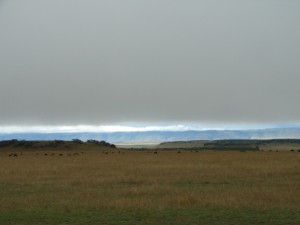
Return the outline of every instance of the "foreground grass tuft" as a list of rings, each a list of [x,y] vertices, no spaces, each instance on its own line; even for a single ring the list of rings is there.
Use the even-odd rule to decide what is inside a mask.
[[[13,225],[17,224],[30,225],[28,224],[45,225],[58,224],[73,225],[88,224],[111,225],[118,224],[122,225],[141,224],[151,224],[196,225],[226,225],[230,224],[257,225],[265,225],[269,224],[276,225],[286,225],[284,224],[295,225],[300,224],[300,210],[275,210],[235,209],[201,208],[193,209],[175,209],[153,210],[140,210],[134,211],[130,210],[94,211],[81,211],[68,213],[52,211],[20,212],[14,212],[1,214],[0,219],[0,224],[9,224]]]

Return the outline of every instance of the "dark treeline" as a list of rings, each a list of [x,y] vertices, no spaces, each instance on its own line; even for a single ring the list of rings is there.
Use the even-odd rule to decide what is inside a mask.
[[[235,139],[233,140],[217,140],[209,141],[211,140],[203,141],[202,140],[203,145],[198,147],[197,146],[193,147],[180,147],[180,149],[193,150],[229,150],[248,151],[257,151],[261,149],[263,147],[269,145],[283,145],[287,144],[287,145],[291,144],[298,145],[300,146],[300,139],[275,139],[259,140],[255,140]],[[162,144],[160,150],[161,149],[167,150],[171,148],[165,148],[164,149]],[[184,143],[189,143],[189,140]],[[167,144],[168,142],[163,143],[163,144]],[[191,144],[194,141],[190,141]],[[169,142],[171,143],[177,143],[175,142]],[[180,142],[176,142],[179,144],[180,146]]]
[[[266,145],[269,144],[299,144],[300,146],[300,139],[272,139],[268,140],[220,140],[212,141],[205,143],[203,149],[213,150],[260,150],[260,146]]]
[[[300,139],[274,139],[256,140],[255,139],[249,140],[239,139],[235,139],[233,140],[216,140],[205,143],[205,146],[211,146],[209,145],[218,146],[229,146],[227,145],[234,146],[245,146],[271,144],[300,144]]]
[[[11,147],[35,148],[53,148],[66,146],[83,145],[94,145],[106,147],[116,148],[116,146],[107,142],[103,141],[92,140],[88,140],[84,142],[79,139],[74,139],[71,141],[58,140],[44,141],[35,141],[21,140],[13,139],[11,140],[6,140],[0,141],[0,148]]]

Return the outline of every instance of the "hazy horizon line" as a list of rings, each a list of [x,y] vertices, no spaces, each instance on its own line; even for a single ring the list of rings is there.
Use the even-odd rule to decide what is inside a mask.
[[[145,125],[10,125],[0,126],[0,134],[19,133],[78,133],[82,132],[99,133],[128,132],[137,132],[160,131],[188,131],[192,130],[196,131],[219,130],[249,130],[283,128],[300,128],[300,126],[298,123],[290,124],[252,124],[247,124],[174,124],[162,125],[158,124],[152,125],[151,124]]]

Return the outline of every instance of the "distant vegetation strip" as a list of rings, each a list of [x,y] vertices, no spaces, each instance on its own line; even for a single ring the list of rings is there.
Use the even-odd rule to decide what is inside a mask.
[[[8,140],[0,141],[0,148],[12,147],[27,148],[53,148],[67,146],[72,147],[70,146],[85,145],[89,146],[92,145],[102,147],[107,147],[116,148],[116,146],[107,142],[103,141],[92,140],[88,140],[84,142],[79,139],[74,139],[71,141],[58,140],[48,141],[31,141],[23,140],[11,139],[13,140]]]
[[[139,150],[146,149],[144,150],[150,149],[165,150],[172,149],[205,150],[220,150],[227,151],[225,150],[248,151],[271,150],[291,150],[300,151],[300,139],[271,139],[267,140],[203,140],[187,141],[165,142],[157,145],[145,146],[138,148]],[[49,141],[42,140],[38,141],[11,139],[13,140],[8,140],[0,141],[0,148],[4,149],[7,148],[34,149],[45,149],[49,148],[51,149],[60,148],[67,149],[91,147],[96,148],[100,147],[117,148],[115,145],[105,141],[104,140],[100,141],[91,139],[86,141],[83,141],[79,139],[74,139],[70,141],[60,140],[47,140]],[[123,148],[132,149],[132,148],[121,146],[118,148]]]
[[[186,141],[170,142],[166,142],[162,143],[157,146],[160,149],[176,148],[185,149],[210,150],[242,150],[249,151],[247,150],[257,151],[262,149],[268,146],[276,147],[286,145],[291,145],[300,147],[300,139],[269,139],[267,140],[212,140],[204,140]]]

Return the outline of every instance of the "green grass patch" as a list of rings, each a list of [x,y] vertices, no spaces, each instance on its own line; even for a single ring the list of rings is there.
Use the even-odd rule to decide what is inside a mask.
[[[67,225],[93,224],[110,225],[118,224],[122,225],[137,224],[153,224],[157,225],[161,224],[182,225],[227,225],[231,224],[256,225],[288,225],[295,225],[300,224],[300,210],[292,209],[281,210],[277,209],[264,209],[260,210],[256,209],[240,209],[194,208],[185,208],[181,209],[146,210],[118,210],[114,209],[110,210],[88,211],[77,211],[73,212],[69,211],[32,211],[0,212],[0,225],[16,225],[20,224],[25,225],[29,224],[44,225],[58,224]]]

